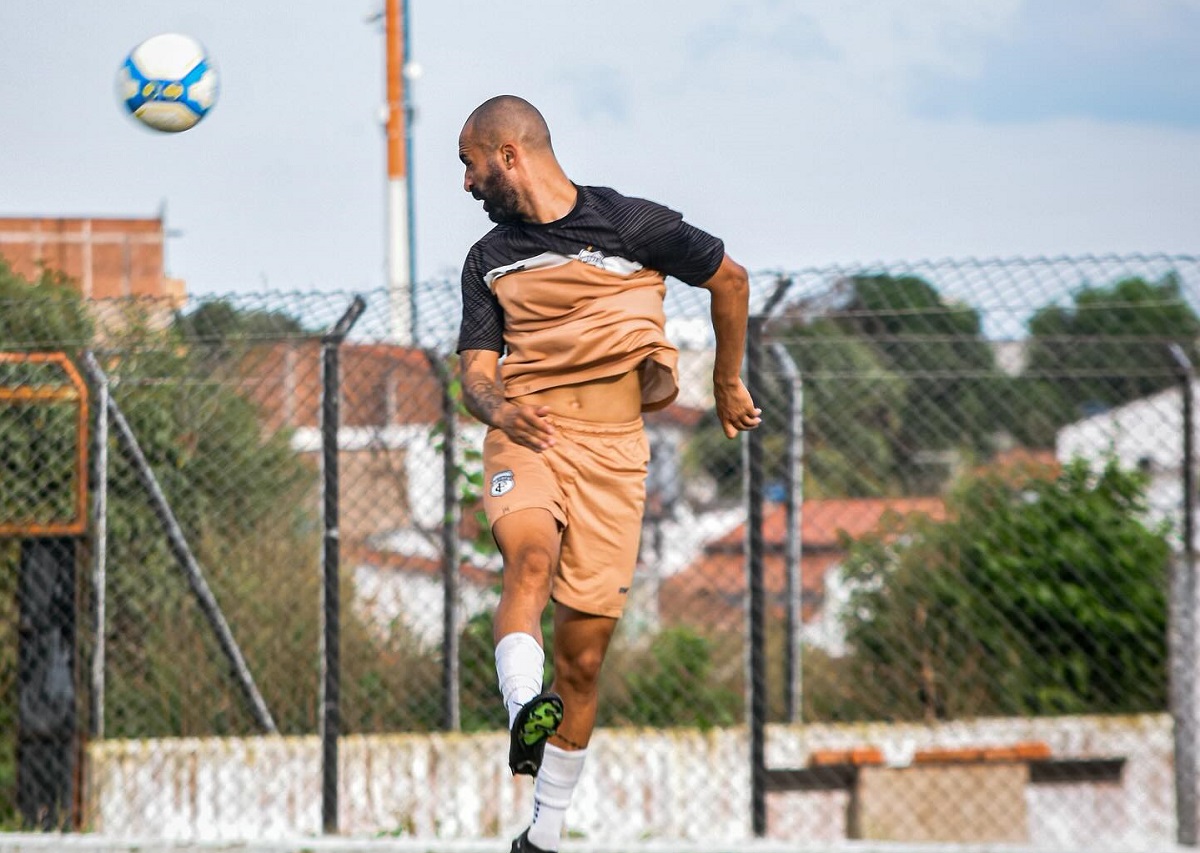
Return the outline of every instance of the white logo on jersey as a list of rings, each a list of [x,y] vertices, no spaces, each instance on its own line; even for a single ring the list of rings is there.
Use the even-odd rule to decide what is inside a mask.
[[[582,250],[575,255],[574,258],[580,261],[602,269],[605,268],[605,255],[600,251],[591,249],[589,246],[588,249]]]
[[[490,495],[494,497],[499,497],[511,490],[515,484],[515,478],[512,470],[505,470],[497,473],[491,478]]]

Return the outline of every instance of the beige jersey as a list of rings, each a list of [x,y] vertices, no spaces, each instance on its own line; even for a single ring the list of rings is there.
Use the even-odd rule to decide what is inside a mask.
[[[565,218],[548,224],[508,223],[497,226],[473,247],[463,270],[463,320],[458,350],[487,349],[505,353],[500,369],[506,397],[513,398],[560,386],[621,375],[635,369],[641,371],[643,411],[667,406],[678,393],[677,350],[665,336],[665,274],[698,286],[713,276],[725,253],[721,241],[683,222],[679,214],[653,202],[627,198],[606,188],[580,187],[576,205]]]
[[[504,310],[507,353],[500,368],[506,397],[517,397],[559,386],[618,376],[635,369],[641,370],[643,410],[652,410],[669,404],[677,395],[677,349],[666,339],[663,303],[666,288],[662,274],[645,268],[618,273],[575,259],[564,259],[552,267],[529,269],[494,279],[494,292]]]

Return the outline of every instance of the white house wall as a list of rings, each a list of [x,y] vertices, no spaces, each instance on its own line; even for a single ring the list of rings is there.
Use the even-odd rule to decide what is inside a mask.
[[[1149,523],[1168,521],[1176,531],[1180,529],[1183,509],[1182,492],[1183,419],[1181,390],[1176,387],[1063,427],[1056,437],[1056,455],[1059,461],[1065,463],[1077,458],[1085,459],[1096,468],[1112,457],[1124,468],[1148,470],[1151,478],[1147,493]],[[1200,394],[1200,383],[1193,383],[1193,395]]]

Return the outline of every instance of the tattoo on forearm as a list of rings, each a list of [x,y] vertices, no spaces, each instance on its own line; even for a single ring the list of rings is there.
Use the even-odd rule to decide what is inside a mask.
[[[496,414],[505,401],[504,397],[494,381],[489,381],[483,378],[472,378],[463,383],[464,402],[468,411],[483,423],[496,426]]]

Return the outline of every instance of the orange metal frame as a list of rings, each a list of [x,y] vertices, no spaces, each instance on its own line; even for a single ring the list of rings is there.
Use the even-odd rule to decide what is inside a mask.
[[[77,483],[74,518],[68,521],[47,523],[10,521],[0,520],[0,537],[39,537],[81,535],[87,530],[88,429],[89,410],[87,385],[67,355],[60,352],[12,353],[0,352],[0,363],[56,364],[66,377],[68,384],[34,388],[0,386],[0,403],[9,402],[34,403],[77,402],[76,464],[77,468]]]

